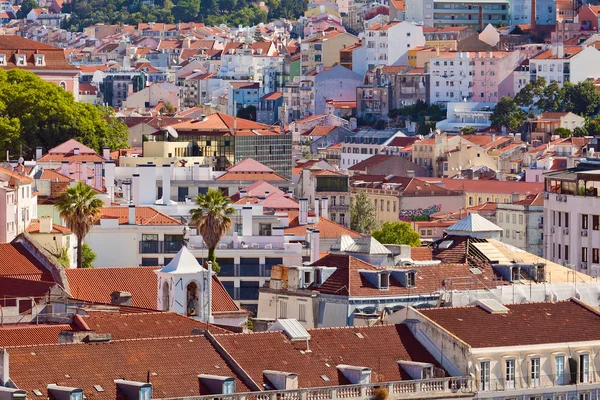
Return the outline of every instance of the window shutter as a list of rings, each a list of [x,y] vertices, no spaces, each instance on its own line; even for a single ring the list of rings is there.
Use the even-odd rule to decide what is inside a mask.
[[[572,357],[568,359],[569,369],[571,380],[570,384],[575,384],[577,383],[578,365],[578,360]]]

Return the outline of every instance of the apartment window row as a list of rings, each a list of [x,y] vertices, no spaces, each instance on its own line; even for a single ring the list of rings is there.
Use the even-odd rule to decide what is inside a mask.
[[[592,263],[595,264],[600,264],[600,248],[592,248]],[[582,247],[581,250],[581,262],[587,263],[589,261],[588,252],[588,247]]]
[[[524,216],[521,214],[517,215],[516,213],[505,213],[499,212],[498,214],[499,222],[504,222],[504,215],[506,215],[506,223],[511,223],[511,215],[512,217],[512,224],[517,224],[517,220],[518,218],[518,223],[519,225],[523,225],[524,221]],[[480,200],[480,205],[481,203],[481,198],[479,198]],[[489,197],[488,200],[486,201],[489,201]]]
[[[592,225],[592,229],[595,230],[600,230],[600,215],[591,215]],[[582,214],[581,217],[581,229],[585,229],[585,230],[589,229],[589,220],[590,215],[586,214]]]

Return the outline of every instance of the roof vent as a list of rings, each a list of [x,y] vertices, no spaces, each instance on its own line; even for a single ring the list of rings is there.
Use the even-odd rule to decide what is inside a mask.
[[[472,304],[476,305],[491,314],[507,314],[510,310],[498,301],[493,299],[479,299]]]

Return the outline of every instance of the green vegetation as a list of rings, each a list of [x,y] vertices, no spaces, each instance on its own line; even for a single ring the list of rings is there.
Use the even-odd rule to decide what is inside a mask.
[[[413,122],[417,122],[417,135],[429,135],[431,130],[435,130],[437,121],[440,121],[446,118],[446,111],[436,104],[429,104],[419,99],[414,105],[412,105],[397,109],[393,109],[388,112],[388,117],[392,119],[397,119],[409,120]]]
[[[526,118],[525,114],[513,99],[509,97],[502,97],[496,106],[490,118],[492,126],[505,126],[510,131],[516,131],[523,124]]]
[[[64,268],[70,268],[69,246],[65,245],[64,247],[59,247],[57,243],[58,242],[54,242],[54,248],[45,248],[51,255],[55,257],[59,264]]]
[[[221,270],[216,260],[215,249],[222,237],[228,230],[231,226],[231,217],[236,211],[231,207],[232,203],[230,198],[224,195],[221,191],[210,188],[206,194],[199,194],[195,199],[195,203],[198,207],[190,211],[192,219],[192,223],[195,225],[209,250],[207,261],[212,262],[212,268],[217,273]]]
[[[350,210],[351,218],[351,229],[357,232],[365,234],[369,234],[377,227],[376,212],[375,207],[369,199],[367,194],[364,190],[360,190],[356,195],[352,197],[352,202]]]
[[[400,221],[401,222],[385,222],[382,226],[380,230],[373,231],[372,236],[382,244],[390,244],[409,245],[415,247],[420,246],[420,235],[412,229],[409,223]]]
[[[556,82],[547,85],[544,78],[538,78],[536,81],[526,84],[515,97],[514,100],[517,105],[523,107],[532,107],[542,112],[570,111],[576,114],[588,117],[595,116],[600,109],[600,93],[592,82],[588,81],[584,81],[574,84],[570,82],[565,82],[561,88]]]
[[[243,108],[239,109],[237,113],[237,117],[253,121],[256,121],[257,114],[257,110],[255,106],[250,105],[250,106]]]
[[[32,9],[40,7],[36,0],[24,0],[21,5],[21,7],[17,13],[17,18],[22,19],[26,18],[27,15]]]
[[[63,6],[63,11],[71,13],[71,18],[63,23],[63,28],[73,31],[79,31],[88,26],[101,23],[106,24],[127,24],[134,25],[145,22],[173,23],[180,22],[203,22],[210,25],[226,24],[230,27],[239,25],[250,26],[273,19],[283,18],[296,19],[304,13],[305,6],[303,0],[268,0],[267,5],[269,9],[268,15],[255,4],[244,0],[155,0],[153,4],[145,4],[140,0],[75,0]],[[25,0],[25,2],[31,2],[36,0]]]
[[[90,246],[86,243],[84,243],[82,247],[82,268],[93,268],[93,263],[97,257],[96,253],[93,252]]]
[[[68,188],[58,199],[55,205],[59,212],[61,217],[65,220],[67,225],[75,235],[77,239],[77,268],[89,267],[96,256],[90,259],[91,248],[87,251],[86,260],[87,264],[83,263],[84,253],[84,247],[83,240],[101,214],[100,208],[103,206],[103,202],[97,197],[94,189],[78,180],[76,185]]]
[[[21,147],[27,155],[32,156],[35,148],[41,146],[47,150],[72,138],[100,152],[103,145],[115,149],[125,147],[128,134],[126,126],[118,121],[112,109],[99,107],[86,103],[75,102],[72,94],[52,83],[44,81],[32,73],[21,69],[13,69],[8,71],[0,70],[0,151],[3,155],[7,150],[14,154],[19,154]]]

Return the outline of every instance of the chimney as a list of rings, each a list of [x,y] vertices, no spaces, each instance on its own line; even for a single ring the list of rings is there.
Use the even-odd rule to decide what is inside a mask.
[[[103,147],[103,156],[104,160],[110,160],[110,148],[108,147]]]
[[[536,31],[536,24],[537,13],[536,6],[537,8],[536,0],[531,0],[531,19],[530,23],[531,27],[531,31],[534,32]]]
[[[200,166],[199,162],[194,162],[193,167],[193,174],[192,179],[195,180],[199,180],[200,178]]]
[[[239,192],[240,198],[242,198],[246,197],[247,193],[246,190],[240,190]]]
[[[210,323],[214,323],[214,319],[212,313],[212,274],[213,276],[212,262],[207,262],[208,282],[205,289],[207,293],[207,303],[209,303],[205,305],[205,313],[208,315],[205,315],[205,321]]]
[[[110,197],[110,202],[114,201],[114,194],[115,168],[115,164],[111,161],[107,161],[104,165],[104,175],[105,185],[107,193]]]
[[[556,44],[552,44],[551,47],[551,55],[552,57],[556,57],[558,52],[558,46]]]
[[[142,164],[138,166],[139,176],[139,188],[135,192],[138,196],[139,202],[135,205],[151,205],[153,206],[156,202],[156,168],[154,164]]]
[[[317,228],[312,231],[312,235],[310,243],[311,255],[311,263],[316,262],[320,257],[320,232]]]
[[[131,202],[131,182],[129,181],[124,181],[122,185],[122,195],[124,200],[126,200],[127,204],[130,204]]]
[[[131,189],[131,200],[133,205],[140,205],[140,175],[138,174],[133,174],[132,178]]]
[[[61,174],[66,175],[64,176],[69,176],[69,162],[67,161],[62,161],[61,166]]]
[[[132,304],[132,295],[130,292],[124,291],[114,291],[111,295],[111,303],[112,305],[125,306],[131,306]]]
[[[171,189],[171,164],[163,164],[162,191],[162,205],[170,205]]]
[[[561,59],[564,58],[564,45],[561,41],[561,43],[558,43],[557,48],[557,58]]]
[[[39,160],[42,156],[43,152],[42,151],[42,147],[38,146],[37,148],[36,146],[36,160]]]
[[[308,219],[308,199],[306,198],[303,198],[299,199],[299,214],[298,218],[299,222],[299,225],[304,226],[302,225],[307,225]]]
[[[316,223],[318,223],[319,219],[320,211],[320,198],[316,197],[315,196],[314,205],[314,210]]]
[[[264,194],[264,198],[268,197],[270,193],[269,191],[265,191]]]
[[[80,153],[79,148],[74,148],[73,151],[74,155],[79,155]]]
[[[0,367],[0,383],[4,386],[5,386],[9,383],[10,379],[9,370],[9,355],[5,348],[0,351],[1,362]]]
[[[136,225],[136,206],[134,205],[129,205],[128,210],[128,224],[131,225]]]
[[[292,190],[288,190],[286,193],[288,197],[293,199],[294,197],[293,195],[293,191]]]
[[[242,211],[242,236],[252,236],[253,231],[252,226],[252,214],[253,208],[250,206],[243,206]]]
[[[102,162],[94,162],[94,168],[93,187],[101,192],[103,188],[102,179],[102,171],[103,167]]]
[[[320,209],[321,209],[320,214],[323,218],[328,219],[329,219],[328,206],[329,208],[329,201],[328,197],[323,197],[321,198]]]
[[[52,232],[53,226],[52,217],[47,216],[43,216],[39,218],[39,232],[42,233],[48,233]]]
[[[520,201],[520,194],[517,192],[513,192],[511,198],[512,196],[512,204],[514,204]]]

